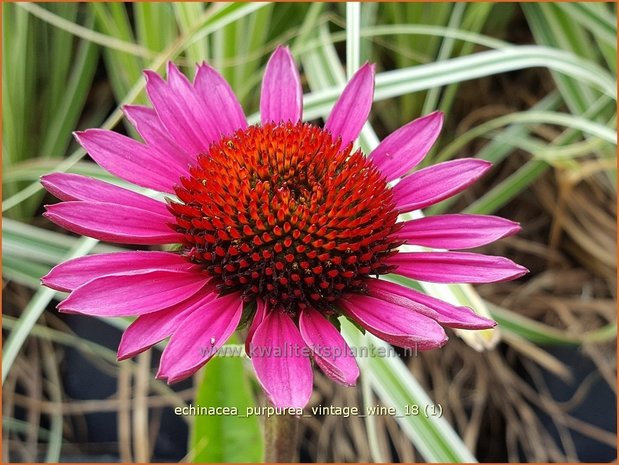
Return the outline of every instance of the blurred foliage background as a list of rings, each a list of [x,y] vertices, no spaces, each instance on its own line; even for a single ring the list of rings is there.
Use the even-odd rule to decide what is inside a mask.
[[[147,67],[162,73],[167,60],[174,60],[192,77],[194,63],[206,60],[222,71],[255,123],[260,83],[266,59],[278,44],[289,44],[302,68],[307,120],[324,118],[354,67],[367,60],[377,63],[375,106],[359,142],[367,150],[392,131],[420,115],[439,109],[446,113],[445,130],[425,164],[470,155],[494,162],[492,173],[462,196],[431,208],[426,214],[461,211],[498,214],[522,222],[523,233],[484,248],[483,252],[506,255],[531,269],[530,275],[516,282],[480,286],[425,289],[490,313],[499,323],[499,331],[480,335],[458,333],[445,348],[408,359],[363,360],[360,387],[343,389],[316,373],[316,391],[310,405],[392,405],[441,403],[445,418],[341,417],[304,417],[298,439],[302,461],[554,461],[608,461],[616,459],[616,97],[617,41],[616,3],[212,3],[4,3],[2,52],[3,248],[3,461],[255,461],[262,457],[261,419],[178,417],[172,409],[194,401],[208,406],[265,404],[244,359],[216,359],[193,381],[172,388],[153,379],[159,349],[119,364],[114,351],[126,321],[60,316],[53,307],[62,296],[40,286],[39,278],[64,259],[117,248],[60,231],[41,217],[43,203],[55,201],[42,190],[38,177],[52,171],[69,171],[120,183],[89,160],[72,138],[72,130],[103,126],[138,137],[122,118],[121,105],[146,102],[141,71]]]

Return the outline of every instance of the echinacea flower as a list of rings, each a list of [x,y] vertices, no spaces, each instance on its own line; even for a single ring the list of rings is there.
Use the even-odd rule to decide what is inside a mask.
[[[47,206],[46,217],[70,231],[113,243],[148,245],[178,244],[176,251],[130,251],[81,257],[56,266],[42,281],[47,287],[71,293],[58,305],[59,311],[107,317],[138,316],[124,333],[117,353],[120,360],[133,356],[170,337],[161,359],[158,377],[174,383],[193,374],[212,357],[244,320],[250,320],[246,346],[260,383],[275,407],[304,407],[312,393],[312,359],[331,379],[349,385],[355,384],[360,369],[333,321],[343,315],[394,346],[424,350],[442,346],[448,340],[443,327],[485,329],[496,324],[465,307],[457,307],[379,277],[391,272],[417,280],[442,283],[485,283],[515,279],[527,270],[505,258],[451,250],[474,248],[519,231],[517,224],[499,217],[455,214],[399,221],[400,214],[422,209],[463,191],[487,171],[491,164],[479,159],[457,159],[411,172],[438,138],[443,114],[436,112],[411,122],[384,139],[367,158],[352,146],[368,116],[373,99],[374,67],[367,63],[353,76],[336,103],[324,127],[302,122],[302,88],[297,68],[287,48],[279,47],[268,61],[262,85],[260,105],[261,123],[249,126],[240,105],[226,81],[209,64],[198,65],[193,84],[170,62],[166,81],[153,71],[146,71],[146,90],[153,107],[126,106],[123,111],[142,137],[142,143],[115,132],[97,129],[76,133],[77,140],[100,166],[125,181],[166,194],[168,203],[98,180],[74,174],[55,173],[42,177],[43,186],[63,202]],[[401,252],[403,244],[422,246],[422,251]]]

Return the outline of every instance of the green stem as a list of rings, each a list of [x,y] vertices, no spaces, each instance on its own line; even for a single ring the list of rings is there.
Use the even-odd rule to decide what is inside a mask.
[[[298,444],[297,437],[299,422],[299,418],[295,416],[286,414],[282,415],[274,415],[265,419],[265,463],[289,463],[298,461]]]

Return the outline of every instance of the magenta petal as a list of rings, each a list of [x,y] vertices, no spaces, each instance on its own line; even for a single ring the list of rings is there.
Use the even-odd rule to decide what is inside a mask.
[[[426,155],[438,137],[443,123],[443,112],[435,112],[415,120],[398,129],[386,138],[368,156],[381,171],[389,182],[405,174],[417,165]]]
[[[245,351],[247,355],[251,358],[251,350],[250,352],[252,338],[255,332],[265,318],[268,311],[268,303],[261,299],[257,299],[257,307],[246,337],[245,344]]]
[[[447,337],[443,329],[436,321],[410,309],[392,302],[365,295],[351,294],[339,300],[345,312],[370,332],[380,338],[396,346],[420,350],[426,350],[442,346],[446,343]]]
[[[130,324],[123,334],[118,349],[118,361],[133,357],[149,348],[173,334],[188,316],[194,312],[203,308],[218,296],[213,287],[207,285],[191,297],[177,304],[163,310],[138,316],[136,320]]]
[[[171,270],[188,271],[196,267],[181,256],[173,253],[152,251],[131,251],[85,256],[67,261],[56,266],[41,280],[44,285],[53,289],[61,291],[70,291],[93,279],[114,274],[129,274],[139,272],[162,270]]]
[[[201,148],[205,142],[209,144],[219,139],[222,133],[220,126],[225,123],[227,110],[224,106],[219,108],[220,114],[214,114],[207,102],[203,101],[204,93],[199,91],[196,86],[192,85],[185,75],[180,72],[173,62],[168,62],[168,84],[172,92],[176,97],[184,112],[194,120],[188,122],[193,125],[192,129],[199,135],[200,144]],[[215,96],[221,91],[213,85],[211,91]]]
[[[467,307],[457,307],[441,300],[432,297],[412,289],[380,279],[367,279],[367,283],[369,295],[387,301],[391,302],[418,312],[435,320],[442,325],[454,328],[469,329],[487,329],[496,326],[496,323],[477,314],[471,309]]]
[[[154,150],[161,154],[163,157],[175,159],[185,165],[194,164],[196,160],[195,155],[188,152],[179,146],[172,140],[168,131],[162,124],[157,113],[154,109],[143,106],[133,105],[125,105],[122,110],[127,118],[140,134],[150,149]]]
[[[247,126],[246,118],[242,108],[230,86],[222,76],[213,68],[206,64],[201,64],[197,69],[194,82],[196,90],[218,131],[217,139],[224,135],[229,135],[240,129],[245,129]]]
[[[412,252],[408,253],[400,253],[385,260],[385,264],[399,267],[393,272],[416,280],[440,283],[487,283],[511,280],[523,276],[528,270],[506,258],[465,252]]]
[[[174,332],[162,356],[157,377],[167,379],[167,383],[174,383],[186,378],[191,375],[212,358],[215,354],[234,332],[240,321],[243,309],[243,303],[239,291],[213,299],[186,317],[179,327]]]
[[[307,347],[294,323],[288,314],[280,311],[272,310],[255,332],[251,345],[252,360],[258,380],[262,386],[271,402],[278,408],[304,408],[311,396],[313,387],[313,373]]]
[[[407,242],[405,243],[428,247],[446,249],[464,249],[478,247],[490,243],[507,236],[515,234],[521,229],[517,223],[496,216],[464,214],[448,214],[422,218],[405,222],[403,226],[393,237]]]
[[[59,310],[69,313],[76,313],[109,317],[138,315],[158,311],[178,303],[192,296],[207,283],[208,278],[198,272],[159,270],[127,275],[113,275],[96,278],[77,288],[63,301],[58,306]]]
[[[147,81],[146,88],[147,94],[153,105],[161,122],[165,127],[173,140],[192,156],[203,152],[207,152],[210,144],[218,138],[217,132],[209,120],[201,102],[190,82],[173,64],[169,62],[168,69],[169,82],[164,81],[157,73],[149,70],[144,72]]]
[[[294,60],[287,47],[279,46],[272,55],[267,64],[262,83],[260,104],[261,120],[264,125],[270,122],[278,123],[290,121],[294,123],[301,120],[302,114],[302,99],[303,95],[300,77]]]
[[[164,215],[133,207],[110,203],[85,201],[71,201],[46,206],[47,211],[44,215],[58,225],[70,231],[95,238],[104,241],[128,244],[161,244],[181,242],[183,236],[169,228],[168,223],[174,223],[174,218],[168,213]]]
[[[132,139],[112,131],[97,129],[90,129],[86,131],[73,133],[82,146],[99,165],[111,173],[125,180],[140,186],[149,188],[168,193],[174,193],[174,185],[178,183],[180,176],[186,174],[187,170],[180,160],[176,160],[171,157],[163,158],[146,146]]]
[[[345,146],[356,139],[367,119],[372,105],[374,90],[374,77],[375,69],[374,65],[365,63],[355,74],[349,82],[333,108],[329,117],[325,125],[325,129],[329,130],[334,138],[342,137],[342,146]]]
[[[299,319],[299,326],[300,332],[306,344],[312,349],[316,364],[332,379],[343,384],[351,386],[355,384],[359,374],[359,369],[352,351],[337,329],[317,311],[308,307],[301,311]]]
[[[402,179],[393,189],[393,197],[398,209],[403,213],[427,207],[456,194],[467,188],[483,175],[491,166],[489,162],[478,159],[466,158],[440,163],[418,171]]]
[[[41,177],[41,183],[48,191],[58,198],[65,201],[89,201],[113,203],[137,208],[168,216],[168,211],[166,205],[162,202],[153,199],[127,189],[119,187],[109,183],[95,179],[75,174],[65,173],[52,173]]]

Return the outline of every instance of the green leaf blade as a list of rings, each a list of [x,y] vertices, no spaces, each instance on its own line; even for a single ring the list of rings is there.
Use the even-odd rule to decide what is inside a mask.
[[[216,356],[205,366],[194,403],[196,407],[206,407],[238,409],[237,414],[220,414],[195,416],[191,430],[190,447],[191,461],[195,463],[236,463],[259,462],[263,460],[264,448],[260,423],[257,416],[246,416],[247,408],[254,406],[254,400],[244,366],[244,359],[240,357],[228,357]]]

